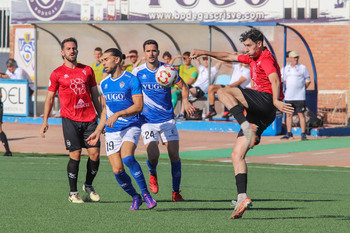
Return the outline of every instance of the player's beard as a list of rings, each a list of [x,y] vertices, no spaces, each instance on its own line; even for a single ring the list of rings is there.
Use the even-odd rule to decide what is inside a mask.
[[[66,56],[65,54],[65,59],[70,62],[73,63],[75,63],[77,59],[77,57],[75,54],[74,58],[69,57],[71,56]]]

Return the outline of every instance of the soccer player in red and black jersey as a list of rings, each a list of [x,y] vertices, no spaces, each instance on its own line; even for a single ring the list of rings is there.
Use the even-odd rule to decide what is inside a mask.
[[[85,202],[80,197],[77,188],[77,181],[82,148],[87,148],[89,156],[87,163],[87,167],[86,180],[83,186],[83,190],[88,193],[89,197],[92,201],[99,201],[100,197],[95,191],[92,183],[95,177],[99,167],[100,142],[93,146],[89,145],[86,140],[95,130],[97,125],[95,108],[99,116],[101,113],[101,107],[98,100],[99,95],[92,67],[77,63],[78,46],[75,38],[67,38],[61,42],[61,54],[64,61],[64,64],[53,71],[50,77],[50,84],[45,102],[43,123],[39,132],[43,138],[48,129],[48,118],[53,105],[56,92],[58,92],[61,107],[62,125],[66,147],[69,152],[70,159],[67,167],[67,171],[70,188],[69,201],[73,203],[81,203]]]
[[[219,99],[236,119],[241,126],[241,130],[238,134],[231,156],[234,169],[238,196],[235,208],[230,218],[234,219],[241,218],[246,208],[252,205],[252,200],[246,195],[247,185],[247,168],[245,158],[246,154],[250,148],[252,148],[259,143],[262,132],[275,120],[276,113],[276,109],[286,113],[293,113],[293,109],[290,104],[282,103],[283,97],[280,69],[274,57],[267,48],[263,46],[264,35],[255,28],[241,34],[240,40],[245,46],[245,54],[238,53],[214,52],[194,49],[191,54],[191,58],[195,58],[204,55],[211,56],[223,61],[230,62],[242,62],[250,65],[251,74],[251,78],[253,82],[253,89],[243,89],[239,87],[228,87],[220,89],[217,93]],[[247,111],[247,115],[242,114],[245,109]]]

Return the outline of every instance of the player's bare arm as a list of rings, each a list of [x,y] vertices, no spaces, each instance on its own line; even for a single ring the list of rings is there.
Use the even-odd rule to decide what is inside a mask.
[[[51,111],[52,107],[54,103],[54,98],[56,93],[51,91],[48,91],[47,96],[45,102],[44,108],[43,121],[40,131],[40,136],[44,138],[47,131],[49,127],[48,124],[48,118]]]
[[[222,61],[229,62],[234,62],[238,61],[238,56],[242,54],[241,53],[235,52],[231,53],[225,52],[215,52],[203,50],[195,49],[194,48],[191,52],[190,58],[192,59],[205,55],[210,56]]]
[[[95,130],[86,140],[88,144],[92,146],[96,145],[105,126],[106,120],[106,112],[107,112],[105,103],[105,99],[103,97],[102,100],[102,111],[100,116],[100,120],[98,125]]]
[[[98,91],[97,86],[93,86],[95,87],[91,87],[91,93],[92,101],[97,112],[99,116],[100,117],[101,117],[102,107],[99,101],[99,99],[98,99],[100,95]]]
[[[273,103],[276,108],[282,112],[288,113],[292,113],[294,112],[294,108],[289,104],[283,102],[279,100],[280,83],[279,78],[277,73],[273,73],[268,76],[268,77],[271,83],[273,95]]]
[[[106,123],[107,126],[111,128],[113,128],[113,124],[117,121],[119,117],[129,117],[137,114],[141,112],[142,112],[143,106],[143,96],[141,95],[135,95],[133,97],[132,96],[134,104],[133,105],[126,109],[115,113],[110,117],[108,119]]]
[[[194,111],[195,111],[195,107],[193,107],[191,103],[188,100],[189,90],[187,84],[185,84],[181,79],[181,82],[177,84],[180,89],[181,89],[182,93],[182,106],[184,110],[185,110],[188,115],[193,115]]]

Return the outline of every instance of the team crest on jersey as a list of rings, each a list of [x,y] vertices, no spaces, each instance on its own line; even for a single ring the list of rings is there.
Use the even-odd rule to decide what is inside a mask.
[[[104,87],[106,90],[108,86],[107,82],[104,86]]]
[[[125,84],[123,81],[119,84],[120,88],[122,88],[126,85]]]
[[[31,34],[29,33],[25,33],[24,38],[19,38],[18,42],[19,44],[19,50],[21,57],[27,66],[29,65],[29,64],[32,60],[35,53],[35,39],[33,38],[31,38]]]
[[[66,74],[64,76],[65,80],[67,78],[69,78],[69,76],[70,75]]]
[[[147,79],[147,76],[144,74],[142,77],[142,79]]]
[[[86,75],[86,71],[85,70],[81,71],[85,74],[83,75]]]

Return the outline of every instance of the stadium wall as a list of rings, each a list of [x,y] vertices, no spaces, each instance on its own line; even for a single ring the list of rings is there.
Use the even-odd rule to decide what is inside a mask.
[[[349,98],[350,94],[350,84],[349,80],[350,68],[350,47],[349,24],[334,25],[330,24],[302,25],[289,25],[298,31],[306,40],[312,52],[315,61],[317,74],[318,90],[346,90]],[[287,46],[287,50],[298,50],[300,53],[300,63],[305,64],[308,68],[311,76],[313,77],[311,63],[307,51],[298,38],[292,33],[288,32]],[[280,66],[283,67],[283,53],[282,30],[279,30],[279,32],[275,33],[275,39],[272,44],[279,60]],[[14,57],[15,30],[18,28],[28,27],[32,28],[34,26],[28,25],[11,25],[10,44],[10,57]],[[349,100],[348,102],[347,112],[348,118],[350,115]],[[314,83],[309,88],[310,90],[314,89]],[[319,99],[319,105],[322,105],[322,99]]]

